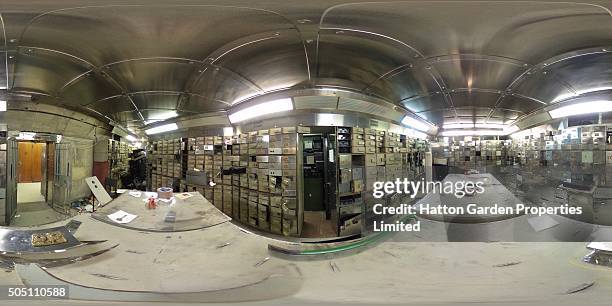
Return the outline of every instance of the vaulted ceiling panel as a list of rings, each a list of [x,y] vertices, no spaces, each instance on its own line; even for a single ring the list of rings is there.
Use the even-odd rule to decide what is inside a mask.
[[[20,40],[20,45],[30,45],[63,51],[91,61],[98,66],[127,59],[147,58],[164,56],[197,59],[204,59],[222,45],[247,35],[293,27],[286,19],[272,12],[244,7],[209,5],[152,5],[144,5],[74,6],[70,8],[46,13],[33,20],[26,28]]]
[[[136,92],[157,91],[165,91],[182,92],[185,88],[186,84],[193,73],[197,71],[197,63],[190,62],[186,60],[158,58],[152,58],[153,59],[133,60],[125,61],[106,66],[103,71],[120,84],[130,93]]]
[[[31,48],[22,48],[14,61],[13,82],[10,86],[16,90],[23,90],[43,93],[54,96],[59,94],[60,90],[73,79],[87,72],[91,68],[85,63],[60,53]]]
[[[402,104],[409,110],[413,112],[421,112],[429,110],[436,110],[448,108],[450,107],[445,98],[444,94],[440,93],[441,94],[434,94],[429,96],[415,97],[414,98],[402,101]]]
[[[221,48],[212,56],[216,58],[211,65],[223,67],[244,79],[251,82],[262,90],[267,92],[292,87],[298,84],[308,82],[310,78],[310,73],[303,42],[298,31],[293,30],[276,31],[242,39]]]
[[[430,65],[438,74],[442,76],[442,81],[448,89],[479,89],[493,91],[497,90],[504,91],[511,83],[513,79],[527,69],[519,62],[498,57],[484,56],[475,56],[452,56],[438,57],[432,60]]]
[[[9,90],[18,93],[34,93],[37,101],[95,111],[114,120],[136,125],[150,119],[199,113],[226,111],[234,104],[278,90],[328,86],[349,89],[403,106],[440,125],[449,120],[507,122],[552,103],[577,95],[612,88],[612,58],[608,50],[612,36],[612,18],[608,10],[598,5],[576,3],[433,1],[405,1],[342,3],[334,5],[322,0],[299,5],[295,2],[250,2],[247,7],[212,4],[207,0],[191,5],[176,5],[154,0],[141,5],[113,5],[95,0],[84,5],[80,0],[61,0],[33,5],[15,0],[7,0],[2,3],[7,45],[0,53],[8,58]],[[0,91],[6,75],[0,68]]]

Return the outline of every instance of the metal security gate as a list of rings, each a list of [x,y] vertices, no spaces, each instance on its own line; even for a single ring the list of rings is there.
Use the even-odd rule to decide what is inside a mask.
[[[17,207],[17,203],[18,161],[18,147],[16,139],[7,139],[7,150],[6,154],[7,160],[7,178],[6,193],[6,205],[5,224],[9,225],[11,221],[14,217],[16,213]]]
[[[72,150],[72,145],[69,143],[60,143],[55,145],[55,162],[52,199],[52,205],[55,210],[66,212],[70,210],[69,196],[72,188],[72,172],[71,157],[73,153]]]

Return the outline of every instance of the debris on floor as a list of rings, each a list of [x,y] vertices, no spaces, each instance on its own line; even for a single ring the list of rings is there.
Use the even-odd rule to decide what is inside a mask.
[[[587,289],[593,286],[595,282],[592,282],[588,283],[584,283],[577,286],[566,291],[566,294],[571,294],[579,292]]]
[[[493,267],[505,267],[517,265],[521,263],[522,262],[518,261],[516,262],[510,262],[501,264],[493,265]]]

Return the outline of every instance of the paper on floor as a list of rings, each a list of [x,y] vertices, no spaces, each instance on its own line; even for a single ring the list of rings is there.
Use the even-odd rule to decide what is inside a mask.
[[[175,197],[181,200],[184,200],[192,197],[193,195],[189,193],[185,192],[186,193],[183,193],[175,195]]]
[[[138,197],[137,198],[141,197],[141,194],[143,194],[139,191],[130,191],[129,194],[134,197]]]
[[[137,216],[138,215],[131,214],[120,210],[108,215],[109,219],[117,223],[124,224],[128,223],[134,220]]]

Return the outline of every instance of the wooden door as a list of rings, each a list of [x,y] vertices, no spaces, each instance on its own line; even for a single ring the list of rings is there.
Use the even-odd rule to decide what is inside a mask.
[[[21,142],[18,144],[19,158],[19,182],[23,183],[40,182],[42,178],[42,162],[42,150],[44,149],[44,145],[40,143],[25,142]]]
[[[32,182],[32,143],[26,142],[18,142],[19,160],[19,183],[27,183]]]
[[[43,154],[44,144],[40,143],[32,143],[32,182],[41,182],[42,180],[42,160]]]

